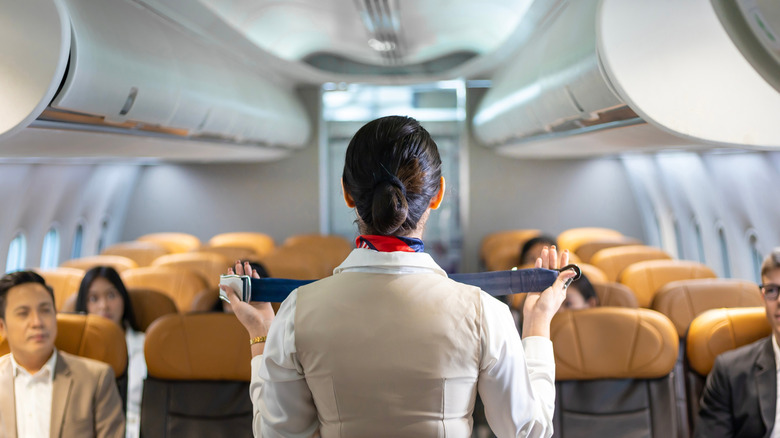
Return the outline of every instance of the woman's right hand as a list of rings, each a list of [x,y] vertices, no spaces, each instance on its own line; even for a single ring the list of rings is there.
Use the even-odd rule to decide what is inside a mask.
[[[270,325],[274,318],[274,312],[270,302],[255,302],[247,303],[243,301],[233,289],[222,284],[220,287],[230,299],[230,305],[237,318],[248,331],[250,338],[261,337],[267,336]],[[260,278],[258,272],[252,269],[248,262],[241,263],[237,262],[234,269],[229,267],[228,274],[233,275],[244,275],[251,272],[251,278]],[[257,343],[252,345],[252,349],[253,355],[258,354],[262,354],[264,343]]]

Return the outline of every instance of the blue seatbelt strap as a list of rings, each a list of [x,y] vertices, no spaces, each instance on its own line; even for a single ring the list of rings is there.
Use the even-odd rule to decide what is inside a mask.
[[[552,285],[558,276],[559,271],[539,268],[517,270],[462,274],[453,274],[448,276],[451,280],[478,287],[493,296],[502,296],[516,293],[539,292],[544,290]],[[295,289],[313,282],[317,280],[297,280],[273,278],[263,278],[259,279],[251,278],[251,301],[282,302]]]

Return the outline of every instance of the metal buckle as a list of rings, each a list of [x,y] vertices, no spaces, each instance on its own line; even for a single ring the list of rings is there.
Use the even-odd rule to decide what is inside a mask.
[[[580,278],[582,274],[582,272],[579,266],[575,264],[570,264],[558,269],[559,273],[570,269],[574,271],[576,275],[566,280],[564,285],[564,289],[568,288],[572,282]]]

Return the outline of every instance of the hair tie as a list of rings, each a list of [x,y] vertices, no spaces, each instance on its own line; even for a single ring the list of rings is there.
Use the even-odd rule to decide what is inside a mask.
[[[378,177],[374,174],[375,183],[374,188],[382,183],[387,183],[396,187],[400,189],[403,197],[406,198],[407,194],[406,189],[402,181],[395,175],[389,171],[387,169],[383,164],[379,164],[383,171]]]

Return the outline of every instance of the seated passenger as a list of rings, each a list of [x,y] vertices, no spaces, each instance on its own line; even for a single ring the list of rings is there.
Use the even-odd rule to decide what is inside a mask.
[[[533,265],[541,255],[544,248],[558,246],[555,238],[545,235],[541,235],[528,240],[522,247],[519,260],[519,266],[524,266]]]
[[[580,278],[572,282],[567,291],[565,299],[559,311],[570,310],[576,310],[595,307],[599,305],[598,297],[592,285],[585,275],[583,273]]]
[[[11,353],[0,358],[0,436],[8,438],[25,437],[102,437],[122,438],[125,433],[125,421],[113,371],[110,366],[104,363],[58,351],[54,345],[57,334],[57,323],[53,292],[40,275],[30,271],[21,271],[8,274],[0,278],[0,334],[7,340]]]
[[[107,266],[98,266],[87,271],[82,281],[78,292],[76,304],[76,311],[80,313],[95,314],[116,322],[124,331],[128,350],[127,389],[127,419],[126,438],[135,438],[139,436],[140,430],[140,411],[143,388],[143,383],[147,373],[144,352],[144,344],[145,334],[138,329],[134,314],[128,293],[117,271]]]
[[[780,336],[780,308],[778,301],[780,286],[780,248],[776,248],[764,261],[761,268],[761,291],[764,297],[766,315],[772,329],[772,335],[748,345],[724,353],[717,357],[712,370],[707,378],[701,401],[699,415],[694,437],[773,437],[778,436],[777,424],[780,413],[777,409],[777,390],[778,358],[780,354],[778,343]]]

